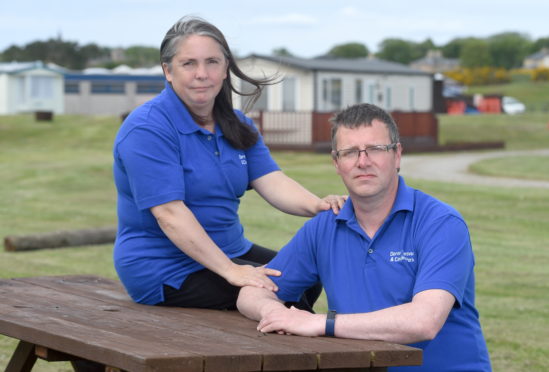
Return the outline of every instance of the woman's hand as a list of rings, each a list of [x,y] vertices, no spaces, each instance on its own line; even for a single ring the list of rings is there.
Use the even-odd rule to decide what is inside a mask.
[[[341,209],[346,201],[349,195],[328,195],[321,199],[320,200],[317,209],[317,213],[321,211],[327,210],[331,208],[334,214],[338,214]]]
[[[252,286],[260,288],[264,288],[274,292],[275,292],[279,289],[274,282],[268,276],[280,276],[281,272],[277,270],[264,267],[265,266],[256,267],[249,265],[243,265],[233,264],[224,276],[225,279],[231,284],[239,287],[248,286]]]

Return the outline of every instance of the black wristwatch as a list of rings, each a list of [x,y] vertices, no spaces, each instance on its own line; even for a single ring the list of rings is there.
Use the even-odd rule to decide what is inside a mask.
[[[336,311],[334,310],[329,310],[327,314],[325,330],[325,336],[330,337],[334,337],[335,335],[335,321]]]

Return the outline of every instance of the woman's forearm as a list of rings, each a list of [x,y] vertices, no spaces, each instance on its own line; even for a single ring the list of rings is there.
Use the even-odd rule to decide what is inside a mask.
[[[261,177],[252,182],[253,187],[269,204],[282,211],[289,214],[307,217],[313,216],[320,211],[321,199],[306,189],[297,182],[290,178],[280,171],[275,171]]]
[[[151,211],[156,218],[162,230],[171,241],[182,251],[200,264],[224,278],[232,285],[241,287],[247,285],[263,288],[273,291],[279,290],[269,276],[281,276],[278,270],[262,267],[256,267],[249,265],[241,265],[233,263],[219,247],[211,239],[190,210],[186,207],[182,201],[173,201],[151,208]]]
[[[185,205],[182,201],[173,201],[151,208],[151,211],[155,217],[161,229],[172,242],[181,250],[190,257],[212,271],[224,277],[233,264],[232,262],[211,239],[190,210]]]

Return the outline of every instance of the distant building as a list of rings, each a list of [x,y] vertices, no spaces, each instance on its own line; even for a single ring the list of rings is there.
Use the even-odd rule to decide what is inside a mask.
[[[402,64],[371,58],[346,59],[342,58],[319,58],[307,59],[283,56],[266,56],[253,54],[238,61],[239,67],[250,76],[258,78],[276,75],[281,77],[282,83],[266,87],[254,108],[255,110],[288,112],[295,111],[332,112],[353,104],[366,102],[378,105],[389,111],[433,111],[433,79],[432,74],[414,69]],[[238,96],[236,104],[245,105]],[[248,87],[244,86],[240,88],[246,91]]]
[[[0,115],[7,115],[41,111],[49,111],[55,113],[64,113],[64,102],[63,69],[53,64],[45,64],[39,61],[35,62],[22,62],[0,63]]]
[[[112,70],[101,68],[89,68],[79,72],[72,72],[65,74],[65,113],[70,114],[103,115],[121,115],[132,110],[160,93],[164,87],[165,79],[160,66],[149,69],[133,69],[122,65]]]
[[[430,50],[425,57],[414,61],[409,64],[411,68],[427,72],[434,73],[441,73],[455,69],[459,67],[459,59],[444,58],[441,51],[437,50]]]
[[[523,62],[523,67],[529,69],[533,69],[542,67],[549,68],[549,48],[543,48],[537,52],[526,57]]]
[[[434,113],[434,82],[432,74],[414,69],[402,64],[371,58],[346,59],[325,57],[309,59],[284,56],[273,56],[251,55],[238,61],[240,69],[251,77],[258,78],[275,75],[280,77],[281,83],[265,87],[260,98],[250,114],[259,126],[266,144],[275,149],[299,149],[326,152],[331,149],[331,125],[329,120],[334,112],[356,103],[371,103],[382,107],[391,113],[398,123],[401,140],[406,149],[425,148],[437,145],[438,122]],[[236,106],[245,106],[246,102],[239,97],[233,98]],[[240,89],[246,91],[251,89],[244,84]]]

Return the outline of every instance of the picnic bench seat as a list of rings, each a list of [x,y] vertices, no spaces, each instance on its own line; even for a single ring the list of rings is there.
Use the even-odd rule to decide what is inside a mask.
[[[360,371],[384,371],[389,366],[421,364],[421,350],[392,343],[319,337],[314,338],[261,333],[256,330],[256,322],[247,319],[235,311],[225,311],[160,307],[136,304],[127,296],[120,282],[95,276],[77,275],[73,276],[51,276],[5,279],[0,279],[0,333],[20,341],[5,369],[6,372],[31,371],[37,358],[53,361],[72,361],[75,370],[86,370],[81,365],[99,366],[106,371],[187,371],[191,372],[242,371],[295,371],[299,370]]]

